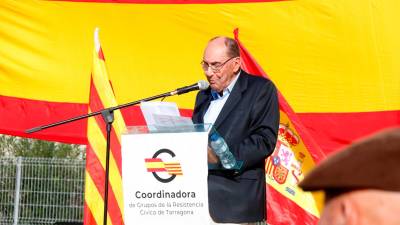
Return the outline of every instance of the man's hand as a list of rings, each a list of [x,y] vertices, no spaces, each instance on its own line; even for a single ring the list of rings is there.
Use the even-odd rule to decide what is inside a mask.
[[[209,146],[208,149],[207,155],[208,159],[208,163],[212,163],[215,164],[219,162],[219,159],[218,158],[214,152]]]

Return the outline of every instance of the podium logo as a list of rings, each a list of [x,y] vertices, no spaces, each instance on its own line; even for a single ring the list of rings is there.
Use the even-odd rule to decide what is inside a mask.
[[[180,163],[178,162],[164,162],[163,159],[167,161],[167,160],[175,157],[175,153],[168,149],[160,149],[154,154],[152,158],[147,158],[145,159],[145,163],[147,170],[147,172],[151,172],[156,179],[160,182],[164,183],[168,183],[175,179],[176,175],[177,176],[183,175]]]

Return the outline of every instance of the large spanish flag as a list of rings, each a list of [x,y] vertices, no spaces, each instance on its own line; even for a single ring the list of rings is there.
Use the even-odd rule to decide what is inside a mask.
[[[92,32],[95,26],[102,29],[102,48],[107,54],[107,65],[117,102],[121,104],[171,90],[204,79],[200,65],[204,46],[211,37],[218,35],[232,36],[232,30],[237,27],[241,30],[240,41],[273,81],[311,137],[325,154],[334,151],[358,138],[381,128],[400,125],[400,31],[398,27],[400,4],[399,0],[309,0],[275,1],[249,0],[111,0],[86,1],[2,0],[0,4],[0,133],[25,136],[25,129],[87,113],[91,83],[92,49]],[[80,121],[35,133],[30,137],[74,143],[88,144],[88,121]],[[175,101],[185,115],[190,115],[193,107],[195,92],[180,96],[172,97],[168,101]],[[143,124],[143,118],[138,109],[133,107],[121,111],[128,125]],[[289,129],[300,132],[296,127],[289,124]]]

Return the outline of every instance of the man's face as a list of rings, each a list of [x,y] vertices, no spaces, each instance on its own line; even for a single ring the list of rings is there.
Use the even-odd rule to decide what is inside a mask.
[[[210,42],[207,46],[204,52],[203,61],[203,69],[211,88],[216,91],[219,92],[223,91],[231,82],[239,70],[240,66],[240,57],[234,57],[230,58],[227,54],[227,49],[222,38],[220,39],[216,39]]]

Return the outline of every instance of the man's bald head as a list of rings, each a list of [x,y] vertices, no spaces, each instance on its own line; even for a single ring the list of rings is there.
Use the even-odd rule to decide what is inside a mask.
[[[241,64],[238,44],[235,40],[227,37],[215,37],[208,42],[206,47],[204,51],[202,64],[203,70],[210,85],[211,89],[219,93],[226,89],[240,71],[240,64]]]
[[[222,36],[218,36],[213,38],[208,42],[209,46],[211,44],[217,44],[223,46],[225,46],[226,56],[230,58],[233,57],[238,57],[240,56],[240,52],[239,47],[236,41],[236,40],[233,39],[228,37]]]

